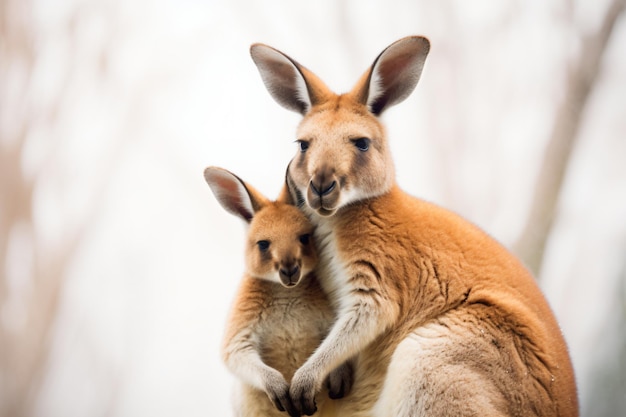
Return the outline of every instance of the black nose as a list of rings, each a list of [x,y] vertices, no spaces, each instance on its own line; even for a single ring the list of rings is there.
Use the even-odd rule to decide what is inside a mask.
[[[313,181],[311,181],[310,185],[312,190],[316,195],[321,197],[322,196],[329,194],[336,186],[336,181],[333,181],[326,185],[322,183],[321,183],[317,186],[315,185]]]
[[[292,267],[281,268],[279,272],[280,272],[280,274],[288,278],[291,278],[299,272],[299,267],[300,266],[296,265]]]
[[[292,287],[298,284],[300,277],[300,268],[297,264],[293,266],[287,266],[279,269],[280,279],[284,286],[288,287]]]

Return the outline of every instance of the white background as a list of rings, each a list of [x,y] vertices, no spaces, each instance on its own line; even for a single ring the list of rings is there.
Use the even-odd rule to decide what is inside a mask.
[[[410,98],[384,115],[396,163],[399,184],[410,193],[456,210],[510,247],[523,227],[539,163],[564,89],[567,69],[580,47],[579,37],[594,30],[607,4],[603,1],[546,2],[542,1],[374,1],[254,2],[217,0],[41,1],[33,3],[38,56],[34,80],[24,94],[43,107],[60,97],[60,114],[53,125],[32,127],[22,169],[39,175],[34,204],[39,237],[51,253],[71,230],[81,229],[81,241],[67,269],[44,385],[37,399],[37,415],[46,417],[123,416],[228,416],[231,378],[220,361],[219,348],[228,309],[242,271],[244,224],[220,209],[201,174],[208,164],[228,168],[272,198],[279,190],[287,163],[296,150],[294,131],[300,117],[278,106],[267,93],[247,50],[254,41],[279,48],[319,75],[335,92],[347,91],[383,48],[403,36],[420,33],[431,40],[431,52],[419,85]],[[619,364],[611,353],[620,336],[613,329],[626,252],[626,215],[625,26],[622,22],[614,33],[572,157],[540,281],[563,328],[574,361],[584,411],[593,406],[594,370],[602,364]],[[14,287],[27,286],[27,253],[15,244],[11,273]],[[18,327],[22,311],[9,305],[3,307],[2,320]]]

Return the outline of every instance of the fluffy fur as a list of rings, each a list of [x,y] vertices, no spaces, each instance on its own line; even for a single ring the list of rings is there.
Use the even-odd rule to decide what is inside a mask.
[[[286,192],[276,201],[270,201],[230,172],[219,168],[211,167],[205,170],[205,177],[220,204],[228,211],[249,223],[246,244],[246,272],[239,287],[228,321],[222,349],[224,361],[228,368],[238,379],[238,386],[233,397],[235,414],[239,417],[284,416],[283,410],[292,415],[298,414],[291,402],[288,394],[289,386],[288,381],[324,338],[333,322],[335,315],[326,295],[312,271],[317,262],[317,253],[313,244],[313,226],[306,216],[292,204]],[[351,364],[347,363],[333,371],[327,382],[329,397],[339,398],[349,391],[352,380]],[[332,403],[324,395],[317,398],[320,403],[320,415],[332,414]]]
[[[355,381],[351,394],[336,403],[338,415],[363,416],[578,416],[576,385],[568,352],[556,320],[533,277],[511,253],[484,232],[452,212],[408,195],[398,187],[385,132],[378,116],[389,107],[405,99],[417,84],[431,44],[424,38],[418,36],[401,39],[384,50],[348,94],[335,95],[307,69],[275,49],[259,44],[252,46],[252,55],[271,94],[281,105],[304,114],[297,131],[299,149],[288,169],[291,190],[317,227],[315,234],[320,257],[317,275],[339,316],[320,346],[291,379],[290,396],[298,411],[309,416],[316,410],[315,397],[329,371],[356,354]],[[295,92],[304,82],[309,93],[306,107]],[[290,71],[276,71],[266,60],[293,66]]]

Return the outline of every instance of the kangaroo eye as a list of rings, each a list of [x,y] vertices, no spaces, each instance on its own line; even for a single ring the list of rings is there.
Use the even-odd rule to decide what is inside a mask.
[[[261,240],[256,243],[261,251],[264,252],[269,249],[270,243],[269,241],[265,240]]]
[[[300,149],[300,150],[303,154],[309,147],[309,142],[304,140],[300,140],[296,141],[298,142]]]
[[[304,234],[299,237],[299,239],[300,243],[304,245],[308,245],[310,241],[310,234]]]
[[[371,140],[367,138],[359,138],[351,140],[353,143],[359,150],[364,152],[368,150],[370,145]]]

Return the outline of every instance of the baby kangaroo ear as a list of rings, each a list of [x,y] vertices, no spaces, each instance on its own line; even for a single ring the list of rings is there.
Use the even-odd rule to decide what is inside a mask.
[[[241,218],[246,222],[250,222],[256,212],[269,203],[267,199],[257,191],[238,177],[230,172],[224,169],[216,167],[207,167],[204,172],[204,176],[207,183],[210,187],[218,201],[225,210]]]
[[[263,44],[253,44],[250,49],[251,56],[259,71],[266,88],[278,103],[289,110],[295,111],[304,115],[315,105],[324,101],[331,93],[324,83],[310,71],[283,53],[273,48]]]
[[[357,100],[368,107],[373,114],[379,115],[388,108],[401,102],[409,96],[416,86],[420,78],[424,64],[430,48],[429,40],[420,36],[412,36],[398,40],[386,48],[376,59],[370,68],[362,77],[352,91]]]

